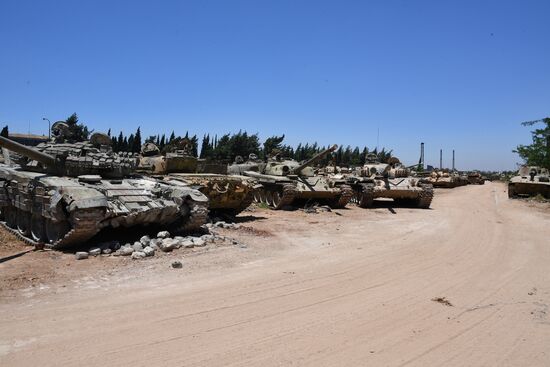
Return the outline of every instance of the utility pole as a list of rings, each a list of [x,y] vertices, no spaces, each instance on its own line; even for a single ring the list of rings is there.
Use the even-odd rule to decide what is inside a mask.
[[[48,139],[51,139],[51,123],[49,119],[44,117],[41,119],[44,121],[48,121]]]
[[[440,149],[440,170],[444,169],[443,168],[442,163],[442,149]]]

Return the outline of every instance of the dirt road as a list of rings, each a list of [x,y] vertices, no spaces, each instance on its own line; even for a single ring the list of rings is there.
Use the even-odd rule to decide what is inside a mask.
[[[288,213],[262,213],[267,219],[249,222],[258,231],[272,229],[273,236],[259,239],[243,236],[256,256],[248,256],[244,262],[200,268],[193,272],[180,273],[170,268],[154,279],[134,273],[133,280],[109,287],[86,287],[1,300],[0,365],[9,366],[351,366],[550,366],[550,212],[530,207],[527,202],[507,200],[504,184],[488,184],[482,186],[468,186],[437,193],[431,210],[381,208],[373,210],[349,209],[334,213],[308,214],[299,211]]]

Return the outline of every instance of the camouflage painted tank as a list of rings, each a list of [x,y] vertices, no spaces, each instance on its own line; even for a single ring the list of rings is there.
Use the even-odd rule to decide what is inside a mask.
[[[426,176],[422,177],[421,180],[424,183],[431,184],[435,188],[453,188],[458,186],[458,178],[450,173],[446,170],[435,170],[431,172]]]
[[[138,171],[150,175],[159,177],[168,182],[181,182],[189,185],[197,189],[209,198],[209,209],[214,212],[235,216],[247,208],[254,201],[254,191],[261,186],[257,184],[256,180],[243,176],[223,174],[205,173],[204,165],[199,165],[200,161],[189,152],[189,146],[184,142],[163,155],[154,143],[146,143],[142,147]],[[224,169],[227,173],[227,165]]]
[[[484,185],[486,178],[482,176],[480,172],[474,171],[470,172],[467,175],[468,184],[475,185]]]
[[[382,163],[378,161],[377,156],[373,154],[369,154],[363,167],[354,175],[348,176],[347,181],[354,191],[356,200],[359,206],[365,208],[372,207],[375,198],[392,198],[396,204],[419,207],[420,208],[429,208],[433,197],[433,188],[431,184],[423,183],[417,178],[411,177],[409,169],[401,165],[400,161],[394,157],[390,158],[389,163]]]
[[[0,165],[0,218],[5,226],[30,243],[43,244],[58,249],[85,242],[105,228],[111,228],[156,225],[175,231],[194,231],[207,221],[207,198],[201,193],[182,183],[168,183],[133,174],[138,159],[131,153],[113,153],[110,146],[110,137],[95,133],[89,141],[70,143],[50,142],[41,144],[34,148],[27,147],[5,138],[0,137],[0,146],[16,153],[12,158],[18,165]]]
[[[272,209],[287,209],[290,205],[311,202],[323,202],[334,208],[341,208],[345,207],[354,194],[348,185],[338,186],[331,180],[324,176],[314,174],[314,169],[309,165],[338,148],[336,145],[319,153],[313,157],[301,163],[294,160],[282,159],[278,153],[269,158],[267,162],[252,160],[242,163],[237,163],[229,167],[230,172],[242,174],[257,179],[263,187],[257,191],[256,201],[269,205]]]
[[[541,195],[547,198],[550,198],[550,180],[549,171],[544,168],[533,166],[522,166],[519,171],[518,175],[511,178],[508,185],[508,197],[513,198],[519,196],[532,196]]]

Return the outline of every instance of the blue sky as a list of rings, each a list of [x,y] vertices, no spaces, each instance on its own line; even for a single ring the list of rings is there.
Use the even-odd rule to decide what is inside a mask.
[[[75,111],[94,130],[131,133],[140,125],[144,135],[170,132],[195,134],[236,132],[240,129],[265,137],[285,133],[289,144],[308,141],[326,145],[334,143],[375,147],[380,129],[380,146],[390,147],[406,163],[418,161],[420,141],[426,142],[426,163],[438,164],[439,148],[444,149],[446,165],[450,165],[451,149],[456,149],[458,169],[512,169],[520,159],[510,151],[519,143],[530,142],[529,130],[519,122],[550,116],[550,1],[261,1],[44,1],[4,0],[0,1],[0,125],[8,124],[13,132],[47,133],[47,126],[41,119],[62,120]]]

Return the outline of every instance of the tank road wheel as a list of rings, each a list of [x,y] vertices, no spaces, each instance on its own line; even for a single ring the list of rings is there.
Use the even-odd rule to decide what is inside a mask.
[[[43,242],[46,240],[45,225],[45,221],[43,217],[39,214],[33,214],[31,217],[31,229],[30,227],[31,235],[32,239],[37,242]]]
[[[22,235],[26,237],[30,234],[31,214],[31,213],[25,211],[18,208],[17,213],[17,226],[18,232]]]
[[[6,206],[8,207],[5,207],[4,212],[6,224],[9,228],[16,228],[17,224],[17,211],[14,207],[10,206]]]
[[[362,185],[362,190],[359,196],[359,206],[362,208],[369,208],[373,206],[374,198],[374,188],[370,185]]]
[[[281,193],[277,191],[273,192],[271,196],[272,196],[272,201],[273,207],[277,208],[280,205],[282,197],[282,193]]]
[[[273,192],[269,190],[266,190],[266,202],[268,206],[273,207],[274,207],[273,200]]]
[[[256,189],[258,190],[254,190],[254,195],[253,195],[255,204],[256,203],[261,203],[261,193],[262,189]]]
[[[265,189],[261,189],[259,192],[259,202],[262,204],[267,204],[266,190]]]
[[[69,232],[70,226],[68,222],[64,221],[55,222],[47,218],[45,225],[46,238],[48,243],[53,244],[64,238],[65,235]]]

